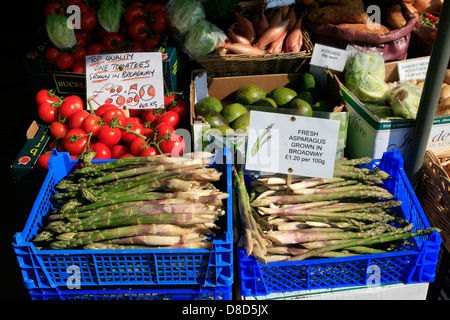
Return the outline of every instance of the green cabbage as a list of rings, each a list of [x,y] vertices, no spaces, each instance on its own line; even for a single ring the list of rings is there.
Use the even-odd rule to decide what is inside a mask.
[[[420,102],[422,92],[420,88],[408,82],[397,84],[392,86],[389,91],[389,102],[392,108],[394,115],[406,119],[416,119],[417,114]]]
[[[179,34],[184,34],[191,30],[197,23],[205,18],[205,12],[203,7],[200,1],[194,0],[171,0],[166,4],[167,12],[167,17],[170,24],[171,30]]]
[[[183,50],[192,60],[200,56],[210,53],[216,49],[221,44],[225,41],[226,37],[225,33],[219,28],[210,22],[205,19],[201,20],[194,26],[191,29],[185,36],[183,44]]]
[[[60,49],[66,49],[71,48],[77,43],[75,35],[74,28],[69,28],[67,23],[68,19],[62,14],[51,14],[46,17],[45,26],[49,40],[51,41],[51,43]]]
[[[125,11],[122,4],[122,0],[103,0],[98,10],[98,20],[101,26],[108,32],[118,32],[120,25],[122,16]]]
[[[388,84],[384,81],[385,75],[385,70],[384,59],[380,53],[368,52],[359,52],[355,50],[355,52],[351,52],[347,61],[344,79],[345,85],[357,98],[363,102],[378,103],[384,103],[386,99],[388,88]]]

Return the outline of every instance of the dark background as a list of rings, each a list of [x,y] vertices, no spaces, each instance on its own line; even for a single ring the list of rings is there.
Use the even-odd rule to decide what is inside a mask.
[[[15,186],[11,176],[10,166],[23,146],[26,140],[26,131],[32,121],[37,119],[37,108],[31,88],[23,66],[23,59],[29,51],[33,50],[37,42],[38,31],[43,21],[43,7],[46,1],[29,1],[5,1],[1,22],[2,37],[1,44],[1,74],[2,78],[1,93],[2,98],[1,107],[3,117],[1,122],[3,151],[5,163],[2,167],[2,174],[5,187],[2,193],[2,211],[0,247],[1,282],[0,299],[19,300],[30,300],[26,290],[23,285],[22,277],[12,245],[13,237],[16,232],[22,231],[29,213],[25,207],[21,204],[20,195],[21,190]]]

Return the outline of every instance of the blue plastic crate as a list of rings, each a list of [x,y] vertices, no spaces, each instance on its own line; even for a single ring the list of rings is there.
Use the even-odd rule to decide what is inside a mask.
[[[95,289],[71,290],[55,288],[45,289],[35,289],[29,290],[29,295],[32,300],[232,300],[232,287],[223,286],[219,287],[184,288],[168,288],[163,289],[155,288],[149,289],[145,288],[133,289]]]
[[[49,172],[46,177],[22,232],[17,232],[14,236],[13,245],[24,281],[25,288],[30,289],[63,288],[69,285],[74,281],[78,281],[81,287],[93,286],[124,285],[199,285],[206,287],[215,286],[231,286],[233,282],[233,261],[232,192],[231,153],[226,149],[222,151],[217,151],[211,166],[223,172],[221,179],[216,185],[219,189],[230,194],[225,203],[226,215],[218,220],[221,228],[212,241],[212,249],[166,249],[74,250],[38,250],[32,242],[43,226],[44,218],[52,208],[50,200],[55,192],[54,186],[76,166],[78,161],[71,159],[68,153],[64,152],[60,153],[55,152],[51,159]]]
[[[412,247],[408,250],[388,253],[364,255],[341,258],[313,259],[290,262],[275,262],[264,264],[260,263],[252,256],[246,256],[245,248],[237,247],[240,288],[242,296],[254,296],[267,295],[271,293],[357,286],[384,285],[384,284],[403,283],[408,284],[412,283],[431,282],[435,279],[436,266],[438,261],[441,239],[440,234],[436,231],[427,236],[414,237]],[[395,208],[398,213],[414,224],[413,231],[430,227],[429,223],[406,175],[403,168],[403,159],[397,149],[393,152],[386,152],[381,159],[373,160],[369,167],[373,169],[378,167],[391,175],[392,179],[387,180],[383,186],[404,203],[399,208]]]

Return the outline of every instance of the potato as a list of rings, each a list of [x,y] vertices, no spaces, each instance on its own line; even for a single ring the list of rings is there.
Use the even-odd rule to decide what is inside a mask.
[[[407,24],[407,22],[403,15],[401,7],[399,4],[395,4],[387,10],[386,18],[387,18],[388,25],[393,29],[399,29],[403,27]]]

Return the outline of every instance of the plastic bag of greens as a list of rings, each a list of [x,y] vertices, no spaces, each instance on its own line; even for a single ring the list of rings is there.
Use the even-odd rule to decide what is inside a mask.
[[[389,88],[388,99],[392,109],[394,115],[406,119],[416,119],[417,114],[422,92],[418,86],[412,85],[409,81],[399,83],[395,83]]]
[[[203,19],[198,22],[185,36],[182,49],[192,60],[200,56],[205,55],[213,51],[221,45],[226,39],[226,34],[219,28],[210,22]]]
[[[77,43],[74,28],[68,28],[68,20],[66,16],[62,14],[51,14],[46,17],[45,26],[49,40],[51,41],[51,43],[60,49],[66,49],[71,48]]]
[[[177,34],[184,34],[188,32],[192,28],[201,20],[205,18],[205,12],[203,7],[200,1],[194,0],[171,0],[166,4],[167,12],[167,16],[170,26],[171,30]]]
[[[362,52],[358,51],[352,47],[348,47],[348,56],[345,68],[344,81],[345,86],[359,99],[363,102],[378,103],[382,104],[385,102],[388,89],[388,84],[384,81],[385,75],[385,67],[383,58],[381,53],[377,52]]]

